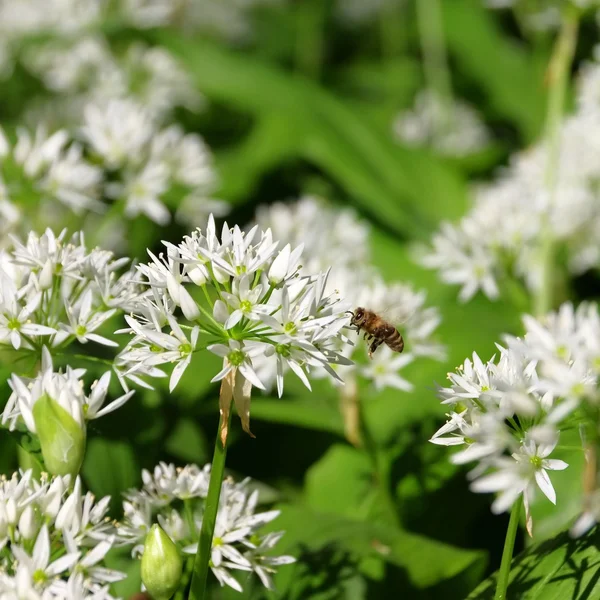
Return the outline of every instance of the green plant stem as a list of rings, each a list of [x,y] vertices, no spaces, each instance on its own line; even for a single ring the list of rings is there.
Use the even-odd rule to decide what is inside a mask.
[[[423,66],[426,86],[440,105],[440,112],[434,122],[434,141],[443,136],[449,125],[451,117],[450,112],[452,106],[453,98],[451,79],[446,50],[443,27],[443,20],[440,0],[416,0],[417,17],[422,51]]]
[[[507,530],[500,568],[497,581],[497,585],[494,600],[506,600],[506,595],[509,582],[510,570],[516,536],[519,524],[521,505],[520,497],[513,505]]]
[[[221,443],[220,434],[224,420],[223,415],[221,414],[218,431],[215,443],[209,486],[202,522],[198,547],[194,562],[192,580],[188,600],[206,600],[206,589],[213,537],[219,504],[221,490],[224,474],[227,446]],[[230,406],[226,419],[228,430],[230,424],[232,411]]]
[[[361,436],[365,449],[370,457],[377,485],[386,511],[391,521],[396,527],[400,528],[400,523],[394,499],[390,491],[389,466],[382,460],[381,453],[365,419],[364,409],[360,398],[357,398],[358,406],[359,427]]]
[[[570,71],[577,41],[579,18],[579,11],[570,5],[565,11],[560,30],[550,62],[547,73],[549,90],[546,121],[547,162],[545,176],[545,183],[548,196],[548,209],[542,229],[542,237],[540,246],[541,280],[534,299],[534,308],[536,315],[541,316],[553,308],[554,286],[555,246],[549,221],[549,214],[555,198],[560,152],[560,133],[565,107],[565,103]]]
[[[295,55],[296,66],[299,71],[308,77],[318,80],[321,74],[325,44],[326,10],[327,2],[309,2],[305,1],[298,3],[296,10],[296,32]]]

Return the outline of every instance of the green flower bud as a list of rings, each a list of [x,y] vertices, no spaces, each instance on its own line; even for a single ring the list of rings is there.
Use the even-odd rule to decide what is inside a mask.
[[[169,600],[177,590],[181,578],[183,563],[178,548],[166,533],[158,524],[154,524],[147,535],[144,544],[144,551],[141,561],[141,577],[144,585],[154,600]]]
[[[84,458],[86,442],[86,427],[81,425],[56,401],[45,394],[35,402],[32,411],[46,470],[55,475],[76,475],[79,471]]]

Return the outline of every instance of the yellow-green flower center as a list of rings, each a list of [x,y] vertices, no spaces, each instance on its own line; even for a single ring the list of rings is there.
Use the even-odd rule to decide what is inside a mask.
[[[243,352],[240,350],[236,349],[229,353],[227,358],[230,363],[235,366],[240,366],[244,361],[245,356]]]

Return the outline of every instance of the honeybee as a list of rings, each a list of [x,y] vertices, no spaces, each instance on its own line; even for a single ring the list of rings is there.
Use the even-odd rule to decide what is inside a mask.
[[[370,342],[369,355],[372,359],[373,354],[381,344],[385,343],[392,351],[400,353],[404,348],[404,341],[399,331],[391,324],[374,312],[362,307],[359,307],[352,313],[351,324],[355,326],[358,332],[364,329],[364,339]]]

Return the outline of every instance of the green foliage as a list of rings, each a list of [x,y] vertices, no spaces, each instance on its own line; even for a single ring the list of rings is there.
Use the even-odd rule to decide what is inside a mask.
[[[598,575],[600,566],[600,532],[596,528],[580,539],[573,539],[565,532],[550,540],[535,545],[514,559],[511,568],[510,584],[507,594],[508,598],[518,598],[524,600],[556,600],[568,598],[572,600],[582,600],[596,598],[600,592],[600,583]],[[495,580],[492,576],[469,595],[469,600],[483,600],[494,598]]]

